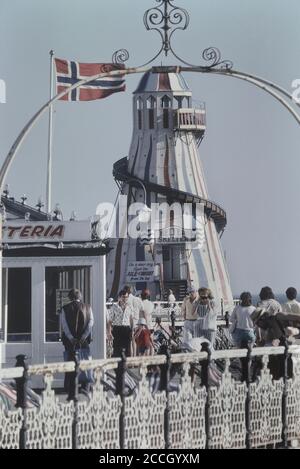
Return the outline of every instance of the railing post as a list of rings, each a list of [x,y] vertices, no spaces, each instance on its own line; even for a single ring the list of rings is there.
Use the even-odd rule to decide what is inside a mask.
[[[244,369],[245,375],[244,377],[246,382],[247,387],[247,391],[245,407],[246,417],[245,415],[246,425],[246,448],[251,450],[251,433],[252,435],[251,426],[251,420],[250,416],[251,404],[251,398],[250,385],[252,380],[251,377],[252,352],[253,345],[252,342],[247,342],[247,354],[246,361]]]
[[[27,357],[26,355],[18,355],[16,358],[16,367],[23,367],[24,370],[22,378],[16,378],[16,384],[17,396],[16,407],[22,409],[23,417],[22,426],[20,431],[20,435],[19,444],[20,449],[26,449],[26,443],[27,421],[26,415],[27,399],[28,373],[28,364],[26,363]]]
[[[202,343],[202,351],[207,353],[207,359],[202,366],[202,385],[206,387],[207,395],[206,403],[205,408],[205,419],[206,439],[206,449],[210,449],[211,443],[210,420],[210,396],[209,373],[209,369],[211,365],[212,359],[212,351],[209,343]]]
[[[171,447],[170,438],[170,413],[169,390],[170,375],[171,365],[171,354],[168,348],[166,351],[166,364],[162,367],[161,384],[161,390],[165,390],[166,396],[166,406],[164,416],[164,428],[165,448],[167,449]]]
[[[175,340],[175,335],[176,337],[175,331],[176,333],[175,322],[175,317],[176,315],[174,309],[171,312],[170,316],[171,320],[171,332],[172,330],[171,335],[172,339]]]
[[[282,399],[282,438],[283,446],[286,450],[288,447],[288,434],[287,413],[287,401],[288,395],[287,397],[288,391],[287,392],[288,378],[288,369],[289,353],[288,348],[289,350],[289,345],[287,339],[288,338],[285,338],[284,345],[284,354],[283,358],[284,362],[283,373],[283,383],[284,383]]]
[[[222,297],[221,299],[221,314],[222,318],[224,314],[224,301]]]
[[[230,313],[227,311],[225,314],[225,320],[227,330],[229,328],[230,318]]]
[[[125,352],[125,349],[123,349],[121,357],[121,361],[120,361],[117,369],[116,378],[116,394],[120,395],[121,403],[121,409],[119,421],[119,435],[120,449],[124,449],[125,445],[125,375],[127,366],[126,362],[127,360]]]
[[[79,362],[79,358],[76,352],[74,352],[73,358],[75,365],[75,369],[70,381],[70,386],[68,399],[73,400],[74,404],[74,414],[72,426],[72,449],[77,449],[78,443],[78,388],[79,368],[80,364]]]

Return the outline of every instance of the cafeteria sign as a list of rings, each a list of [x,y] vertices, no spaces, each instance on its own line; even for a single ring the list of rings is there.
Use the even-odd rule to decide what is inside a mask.
[[[126,282],[134,282],[153,281],[154,271],[154,264],[153,262],[141,261],[137,261],[133,262],[128,262],[126,277]]]
[[[55,242],[70,242],[87,241],[91,240],[91,224],[90,220],[86,220],[82,221],[60,221],[38,222],[8,222],[3,225],[2,234],[4,243],[14,243]]]

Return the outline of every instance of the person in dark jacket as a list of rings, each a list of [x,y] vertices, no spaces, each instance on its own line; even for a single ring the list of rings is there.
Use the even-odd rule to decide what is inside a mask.
[[[62,341],[65,348],[64,357],[64,361],[83,360],[88,360],[90,357],[90,345],[92,334],[92,330],[94,322],[93,314],[91,306],[82,302],[82,293],[77,289],[71,289],[68,295],[71,302],[64,306],[61,312]],[[74,398],[75,386],[75,373],[66,373],[65,380],[65,389],[70,399]],[[91,372],[80,373],[79,380],[82,392],[87,392],[92,381]]]
[[[257,309],[253,314],[252,318],[255,322],[257,326],[263,330],[266,341],[264,345],[267,346],[284,346],[287,340],[287,346],[291,343],[294,335],[299,333],[299,328],[294,327],[299,325],[300,320],[299,316],[291,314],[286,314],[279,312],[275,315],[267,311]],[[271,355],[269,358],[269,368],[274,380],[278,380],[284,376],[284,355]],[[292,360],[290,355],[288,362],[288,377],[292,377]]]

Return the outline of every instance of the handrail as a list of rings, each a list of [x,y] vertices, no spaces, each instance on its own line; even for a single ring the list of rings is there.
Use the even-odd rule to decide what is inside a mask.
[[[73,372],[75,368],[74,362],[69,362],[29,365],[28,370],[28,375],[40,375]],[[166,363],[166,355],[153,355],[151,356],[142,356],[128,357],[126,360],[127,367],[133,367],[159,365]],[[102,368],[109,369],[116,369],[121,362],[121,358],[107,358],[109,359],[91,360],[84,360],[80,362],[79,368],[82,370]],[[183,363],[185,362],[194,363],[208,359],[208,352],[192,352],[190,353],[180,353],[172,354],[170,358],[172,364]],[[212,360],[218,360],[238,358],[243,358],[247,357],[247,349],[231,349],[227,350],[218,350],[212,351],[210,355]],[[252,357],[272,356],[283,355],[285,351],[285,346],[279,346],[275,347],[254,347],[251,352]],[[22,367],[16,367],[12,368],[0,368],[0,379],[8,379],[19,378],[23,376],[24,370]],[[290,354],[300,355],[300,345],[290,345],[287,350]]]
[[[227,223],[226,211],[219,206],[219,205],[214,202],[194,194],[186,192],[173,188],[166,187],[158,184],[142,180],[134,176],[136,180],[143,183],[148,188],[150,192],[154,192],[166,195],[171,199],[175,199],[181,202],[200,203],[204,204],[204,208],[206,215],[214,220],[218,234],[224,230]],[[130,181],[132,185],[136,184],[128,170],[128,161],[127,156],[115,162],[113,166],[113,176],[117,181],[126,182]]]
[[[0,377],[16,378],[16,390],[14,397],[17,409],[8,411],[5,403],[0,405],[0,418],[3,427],[0,433],[0,449],[42,449],[125,448],[144,449],[175,448],[183,441],[182,449],[202,448],[215,449],[261,448],[269,446],[288,448],[291,441],[300,439],[298,394],[300,370],[300,346],[289,346],[286,342],[284,347],[268,347],[212,351],[206,347],[202,352],[157,355],[153,356],[126,357],[104,360],[76,361],[59,364],[55,363],[27,366],[24,356],[17,359],[21,367],[0,370]],[[54,389],[55,384],[54,373],[69,372],[67,400],[58,397]],[[44,388],[40,399],[28,386],[34,375],[44,377]],[[92,388],[80,388],[78,382],[83,373],[93,381]],[[235,357],[240,359],[238,370],[234,361]],[[85,396],[78,396],[81,391]]]

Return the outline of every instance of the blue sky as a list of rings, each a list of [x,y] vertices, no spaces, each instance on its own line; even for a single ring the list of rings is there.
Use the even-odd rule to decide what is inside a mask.
[[[299,240],[300,222],[298,183],[300,171],[299,146],[300,128],[284,108],[268,95],[246,83],[224,77],[188,74],[186,78],[196,99],[207,102],[207,131],[200,150],[211,198],[227,209],[228,225],[222,240],[226,253],[234,294],[246,289],[255,292],[268,283],[278,293],[292,285],[300,288],[298,269],[300,258]],[[0,8],[0,78],[5,79],[7,87],[7,104],[0,104],[0,157],[2,161],[25,123],[49,97],[49,50],[53,48],[57,57],[89,62],[110,61],[113,51],[124,47],[130,51],[129,66],[138,66],[156,54],[160,44],[158,34],[145,31],[142,19],[144,11],[154,5],[154,0],[84,0],[1,0]],[[236,69],[266,77],[291,91],[291,82],[300,76],[300,3],[296,0],[281,1],[277,0],[176,0],[176,4],[187,9],[191,16],[189,29],[174,36],[174,46],[179,55],[194,63],[200,63],[202,50],[211,45],[219,47],[224,58],[232,60]],[[59,202],[67,218],[74,209],[81,219],[92,215],[100,201],[114,201],[116,190],[111,171],[113,162],[127,155],[131,139],[132,125],[131,94],[140,78],[132,76],[127,79],[127,92],[115,95],[105,100],[87,103],[57,103],[54,116],[54,142],[53,203]],[[25,141],[10,171],[8,178],[12,195],[19,199],[26,192],[29,203],[35,204],[41,194],[45,200],[47,144],[47,116],[43,117]],[[176,63],[175,59],[165,60],[163,56],[156,63]]]

